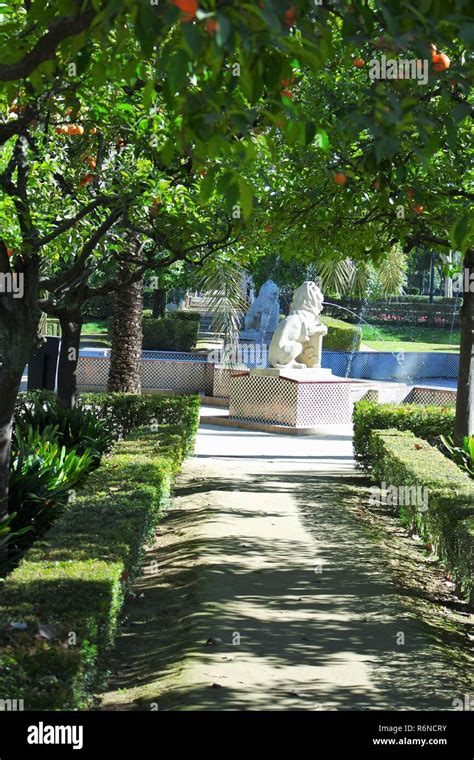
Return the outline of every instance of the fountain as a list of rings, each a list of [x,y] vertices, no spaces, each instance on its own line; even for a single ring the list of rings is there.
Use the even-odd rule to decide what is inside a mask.
[[[322,426],[351,423],[352,410],[350,388],[353,381],[333,376],[331,370],[321,368],[322,340],[328,329],[318,318],[323,306],[323,294],[314,282],[308,281],[295,290],[289,315],[277,325],[270,344],[269,355],[271,367],[250,369],[235,373],[230,382],[229,417],[230,421],[263,424],[270,430],[280,430],[297,434],[318,432]]]

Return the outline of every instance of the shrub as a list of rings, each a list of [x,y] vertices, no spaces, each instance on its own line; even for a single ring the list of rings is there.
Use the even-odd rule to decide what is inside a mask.
[[[148,426],[152,429],[159,429],[166,426],[169,435],[172,429],[178,426],[183,443],[185,455],[191,454],[193,449],[195,436],[199,422],[200,400],[198,396],[188,395],[173,396],[154,393],[140,395],[116,393],[86,393],[80,395],[78,403],[80,408],[92,410],[95,416],[103,422],[107,428],[118,438],[128,435],[135,427]]]
[[[430,406],[407,404],[380,404],[374,401],[359,401],[354,404],[353,418],[354,428],[354,453],[358,465],[365,468],[369,466],[370,460],[368,448],[371,431],[375,429],[384,429],[393,428],[401,431],[410,430],[416,435],[427,440],[432,444],[437,444],[440,435],[448,436],[453,434],[455,409],[451,407]]]
[[[201,314],[197,312],[176,311],[171,313],[173,318],[185,321],[197,322],[199,325],[201,318]]]
[[[80,455],[74,448],[68,450],[57,441],[57,429],[48,425],[41,431],[27,424],[22,432],[16,428],[12,439],[9,499],[9,512],[17,512],[16,516],[12,523],[12,529],[17,531],[27,527],[31,527],[31,533],[26,537],[30,540],[46,529],[68,501],[70,492],[82,483],[93,466],[93,456],[91,450],[85,449]]]
[[[361,328],[357,326],[347,322],[327,316],[321,316],[321,322],[325,324],[328,328],[328,334],[323,339],[323,348],[327,350],[336,351],[358,351],[360,348],[362,333]]]
[[[189,448],[189,431],[184,424],[166,427],[158,433],[136,430],[131,437],[118,443],[111,455],[90,477],[83,492],[56,521],[44,540],[38,542],[29,550],[16,570],[7,578],[0,596],[0,615],[6,624],[0,631],[1,660],[0,693],[25,699],[26,710],[80,709],[85,706],[87,697],[96,682],[103,655],[114,641],[127,582],[137,572],[143,545],[150,538],[169,495],[173,474],[185,450]],[[183,442],[177,454],[173,451],[173,459],[165,455],[182,434]],[[27,625],[23,631],[7,626],[15,621]],[[75,633],[75,644],[69,640],[70,631]]]
[[[441,436],[441,446],[443,453],[455,462],[458,467],[463,470],[472,478],[474,478],[474,435],[464,436],[461,447],[455,445],[452,437]]]
[[[66,409],[59,406],[55,396],[36,392],[20,395],[15,412],[14,426],[17,431],[24,431],[26,425],[34,427],[41,431],[47,427],[55,427],[55,439],[68,450],[75,449],[79,455],[88,450],[92,452],[94,463],[98,464],[103,454],[111,448],[114,440],[113,434],[92,410],[87,410],[82,408]]]
[[[194,319],[190,319],[178,317],[174,314],[160,319],[145,317],[142,322],[143,330],[143,349],[148,350],[158,350],[186,352],[191,350],[195,347],[198,335],[199,326],[199,322]]]
[[[426,487],[428,491],[427,512],[418,502],[406,504],[401,508],[401,514],[424,540],[434,544],[435,549],[448,573],[457,581],[461,593],[472,595],[472,569],[474,542],[474,485],[468,476],[438,450],[422,439],[415,437],[411,431],[390,430],[372,430],[369,441],[369,453],[373,477],[380,483],[384,482],[393,486],[411,486]]]

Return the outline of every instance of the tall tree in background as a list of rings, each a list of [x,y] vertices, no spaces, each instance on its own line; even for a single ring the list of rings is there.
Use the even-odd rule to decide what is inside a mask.
[[[107,389],[110,392],[141,393],[141,381],[140,377],[141,363],[142,337],[143,281],[139,280],[127,285],[128,272],[123,269],[120,275],[123,285],[116,295],[114,308],[111,339],[112,343],[110,365]]]

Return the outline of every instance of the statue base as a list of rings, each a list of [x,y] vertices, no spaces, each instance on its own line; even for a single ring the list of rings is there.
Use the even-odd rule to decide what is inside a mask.
[[[279,377],[285,379],[294,380],[298,382],[314,382],[335,379],[339,380],[342,378],[334,378],[331,369],[325,368],[309,368],[301,369],[288,367],[290,368],[258,368],[250,370],[250,376]]]
[[[351,380],[333,376],[330,370],[318,368],[314,369],[278,369],[271,368],[236,371],[230,379],[229,420],[252,422],[287,426],[291,428],[312,428],[323,425],[346,424],[352,420]]]

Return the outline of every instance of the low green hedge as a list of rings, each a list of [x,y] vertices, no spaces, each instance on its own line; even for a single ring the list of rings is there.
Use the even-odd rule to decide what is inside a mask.
[[[354,428],[354,453],[358,465],[366,469],[370,466],[369,446],[370,434],[375,429],[385,429],[410,430],[416,435],[427,440],[432,444],[436,443],[440,435],[453,435],[455,410],[451,407],[430,406],[409,404],[380,404],[374,401],[359,401],[354,404],[353,418]]]
[[[142,321],[143,333],[143,342],[142,346],[144,350],[155,350],[187,352],[192,350],[196,344],[199,328],[199,322],[194,318],[190,319],[177,316],[178,312],[163,318],[144,317]]]
[[[79,709],[87,704],[87,696],[96,681],[102,657],[113,643],[127,583],[137,571],[144,544],[152,535],[162,509],[168,499],[173,478],[190,446],[197,421],[191,417],[191,403],[180,423],[162,424],[157,433],[149,428],[134,430],[128,438],[117,443],[112,453],[89,478],[84,489],[57,520],[48,533],[29,550],[17,568],[7,577],[0,594],[0,616],[4,624],[0,630],[0,693],[4,699],[24,699],[26,710]]]
[[[190,395],[164,395],[153,393],[140,395],[121,393],[82,393],[78,400],[78,405],[85,408],[93,409],[97,417],[105,422],[108,429],[118,437],[123,437],[129,434],[134,428],[142,426],[151,426],[152,431],[162,425],[172,426],[179,426],[185,455],[191,454],[193,449],[195,436],[199,422],[200,400],[198,396]]]
[[[336,351],[359,351],[362,337],[362,332],[360,327],[328,316],[321,316],[320,319],[328,328],[328,334],[323,339],[323,348],[327,350]]]
[[[472,581],[474,538],[474,482],[458,466],[426,441],[416,436],[410,431],[390,430],[373,430],[370,436],[368,449],[371,465],[371,472],[377,483],[406,488],[413,486],[427,489],[427,500],[416,498],[407,500],[416,502],[399,506],[401,517],[427,541],[432,543],[446,570],[458,584],[460,592],[472,598]]]

